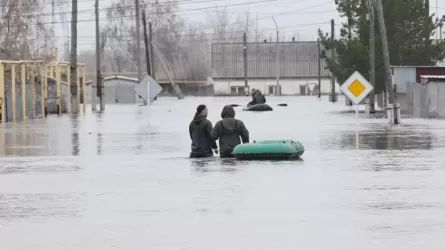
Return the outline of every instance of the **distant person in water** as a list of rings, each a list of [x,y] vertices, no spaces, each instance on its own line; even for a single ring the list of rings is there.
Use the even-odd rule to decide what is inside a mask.
[[[256,89],[253,88],[251,92],[252,100],[253,101],[250,101],[247,105],[247,106],[251,106],[254,105],[255,101],[255,97]]]
[[[253,89],[252,92],[252,101],[248,103],[248,106],[252,106],[258,104],[264,104],[266,103],[266,99],[264,95],[262,94],[260,90],[257,90]]]
[[[189,130],[191,141],[192,139],[190,158],[198,158],[211,157],[215,154],[212,153],[218,154],[218,148],[215,140],[212,140],[211,135],[212,128],[212,124],[207,118],[208,110],[205,105],[198,105],[197,109],[193,119],[189,126]]]
[[[211,132],[211,136],[213,140],[219,140],[220,156],[222,158],[229,158],[233,157],[232,152],[235,147],[236,146],[242,143],[249,143],[249,132],[242,121],[235,118],[235,109],[230,105],[226,105],[223,109],[221,114],[222,120],[217,122]]]

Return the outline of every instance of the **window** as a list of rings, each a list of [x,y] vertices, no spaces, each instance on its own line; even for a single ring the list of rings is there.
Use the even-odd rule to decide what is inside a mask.
[[[238,88],[238,94],[241,95],[245,95],[245,87],[243,86],[241,87],[240,85]]]
[[[274,93],[275,86],[273,85],[269,85],[268,88],[268,93],[269,95],[273,95]]]
[[[232,86],[231,89],[231,93],[232,95],[236,95],[237,93],[237,87],[236,86]]]

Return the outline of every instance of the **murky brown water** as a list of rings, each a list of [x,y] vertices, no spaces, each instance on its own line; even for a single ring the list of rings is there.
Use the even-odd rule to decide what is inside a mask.
[[[289,107],[276,107],[275,112],[257,113],[244,112],[238,107],[237,117],[243,120],[250,131],[252,139],[290,138],[302,141],[306,148],[303,161],[289,162],[239,162],[231,160],[191,160],[187,158],[190,146],[188,125],[198,104],[203,103],[209,106],[211,119],[214,123],[219,119],[220,111],[225,104],[247,102],[246,98],[189,98],[182,100],[162,98],[150,108],[128,105],[114,106],[108,105],[104,115],[90,114],[78,118],[64,117],[50,117],[46,120],[30,121],[28,125],[8,125],[1,127],[0,170],[0,247],[5,250],[54,249],[66,250],[145,249],[243,250],[298,249],[378,250],[411,249],[445,249],[445,122],[407,119],[398,128],[389,128],[385,120],[360,118],[358,151],[356,148],[356,126],[354,114],[338,114],[347,108],[341,102],[335,105],[310,97],[268,98],[270,105],[286,102]]]

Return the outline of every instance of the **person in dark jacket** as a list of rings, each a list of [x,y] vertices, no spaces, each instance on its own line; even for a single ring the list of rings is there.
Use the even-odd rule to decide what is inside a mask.
[[[262,94],[260,90],[254,90],[256,91],[252,92],[252,101],[248,103],[248,106],[252,106],[258,104],[262,104],[266,103],[266,99],[264,95]]]
[[[254,89],[253,88],[251,94],[252,98],[252,102],[251,100],[247,105],[248,107],[251,106],[255,105],[255,96],[256,90]]]
[[[266,103],[266,99],[264,95],[263,95],[261,91],[257,90],[256,90],[254,98],[255,99],[255,103],[258,104],[264,104]]]
[[[217,122],[211,132],[211,138],[214,140],[219,140],[220,156],[222,158],[229,158],[233,157],[232,152],[235,147],[236,146],[242,143],[249,143],[249,132],[242,121],[235,118],[235,109],[230,105],[226,105],[223,109],[221,114],[222,120]]]
[[[208,113],[208,108],[204,105],[198,105],[196,113],[192,121],[189,126],[189,130],[191,141],[192,139],[190,158],[195,158],[212,157],[213,155],[212,149],[218,155],[218,149],[216,143],[216,141],[211,139],[212,123],[206,118]]]

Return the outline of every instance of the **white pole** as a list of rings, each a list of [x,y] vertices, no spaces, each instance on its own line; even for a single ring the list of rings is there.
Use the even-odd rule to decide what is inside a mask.
[[[279,88],[280,88],[279,80],[280,78],[280,68],[279,51],[279,33],[277,24],[273,16],[272,18],[276,27],[276,52],[275,56],[276,76],[276,90],[275,94],[276,96],[281,95]]]
[[[359,122],[358,117],[359,119],[358,105],[355,105],[356,121],[356,150],[360,149],[359,148],[359,132],[358,134],[359,126]]]

